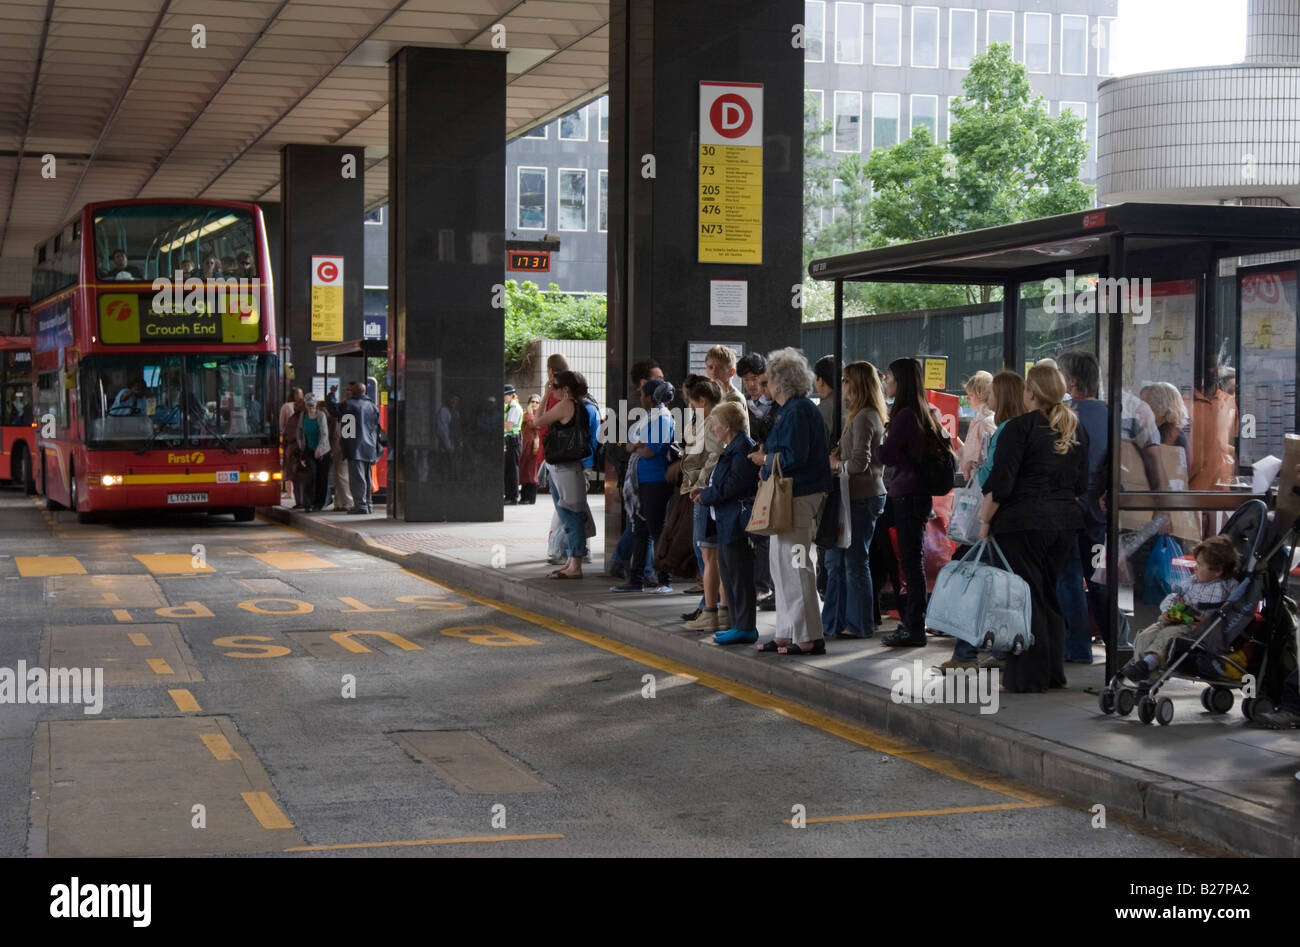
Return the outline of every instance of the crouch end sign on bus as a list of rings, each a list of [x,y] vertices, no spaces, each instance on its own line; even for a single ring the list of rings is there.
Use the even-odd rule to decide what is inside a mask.
[[[762,260],[763,84],[700,81],[700,123],[698,245],[698,262],[761,264]]]

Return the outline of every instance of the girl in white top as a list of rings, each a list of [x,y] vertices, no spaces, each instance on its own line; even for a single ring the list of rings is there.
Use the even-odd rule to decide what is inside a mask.
[[[985,459],[989,439],[996,428],[993,411],[987,405],[992,386],[992,375],[985,371],[976,371],[964,385],[969,404],[976,416],[970,422],[965,439],[958,452],[958,467],[966,481],[970,482],[975,470]]]

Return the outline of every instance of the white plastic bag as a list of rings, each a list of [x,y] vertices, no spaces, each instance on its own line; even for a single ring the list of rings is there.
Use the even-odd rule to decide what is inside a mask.
[[[953,508],[947,531],[947,537],[954,542],[963,545],[974,545],[979,539],[979,514],[983,499],[983,492],[977,478],[973,477],[969,483],[953,493]]]

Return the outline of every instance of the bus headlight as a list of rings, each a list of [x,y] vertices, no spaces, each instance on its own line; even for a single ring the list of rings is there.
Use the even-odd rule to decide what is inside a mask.
[[[257,472],[250,475],[250,479],[264,483],[270,481],[271,477],[270,473],[265,471]]]
[[[121,475],[103,475],[101,478],[101,482],[103,486],[108,487],[119,485],[124,481]]]

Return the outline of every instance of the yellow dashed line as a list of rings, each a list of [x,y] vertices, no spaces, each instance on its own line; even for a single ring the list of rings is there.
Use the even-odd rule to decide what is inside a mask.
[[[1045,802],[1022,802],[936,809],[847,815],[822,817],[808,817],[803,820],[805,824],[908,818],[984,812],[1016,810],[1041,807],[1050,804]],[[787,820],[787,824],[793,824],[793,820]]]
[[[293,825],[282,812],[267,792],[245,792],[240,795],[264,829],[292,829]]]
[[[223,733],[206,733],[200,735],[203,742],[215,758],[220,761],[235,760],[242,759],[233,748]]]
[[[173,670],[164,658],[151,658],[146,660],[153,671],[159,675],[168,675],[175,674]]]
[[[132,620],[129,610],[125,609],[113,609],[112,613],[116,621],[130,623]]]
[[[915,746],[862,726],[843,722],[829,715],[726,679],[529,611],[441,583],[404,568],[407,574],[481,604],[589,645],[670,674],[692,677],[704,686],[762,709],[780,714],[869,749],[902,759],[941,775],[1034,805],[1053,805],[1058,803],[1003,778],[971,772],[966,766],[929,750]]]
[[[418,846],[452,844],[471,844],[556,839],[564,839],[563,834],[538,834],[534,835],[471,837],[440,839],[408,840],[372,843],[350,843],[293,847],[284,849],[285,852],[331,851],[370,848]]]
[[[145,633],[129,633],[129,637],[131,641],[135,646],[146,647],[151,647],[151,642]]]
[[[14,561],[21,577],[46,577],[64,575],[86,575],[86,570],[75,556],[15,556]]]
[[[187,689],[172,689],[167,691],[176,705],[178,710],[182,712],[197,712],[201,711],[201,707],[191,692]]]

